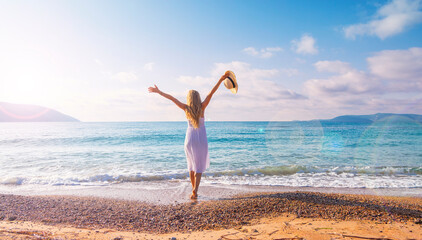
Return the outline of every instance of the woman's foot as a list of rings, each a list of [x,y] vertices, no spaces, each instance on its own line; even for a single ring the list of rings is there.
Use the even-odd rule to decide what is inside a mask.
[[[190,197],[190,199],[192,199],[193,200],[198,198],[198,196],[196,192],[194,191],[192,191],[192,193]]]

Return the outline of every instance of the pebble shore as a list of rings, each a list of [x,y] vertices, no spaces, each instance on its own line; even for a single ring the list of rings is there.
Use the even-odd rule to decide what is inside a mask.
[[[352,195],[305,192],[288,192],[282,193],[251,194],[213,201],[202,201],[172,205],[154,205],[136,201],[132,201],[98,198],[67,196],[34,196],[0,195],[0,221],[31,221],[51,225],[66,225],[77,227],[98,229],[105,228],[120,230],[159,233],[200,231],[210,229],[216,229],[231,228],[249,224],[255,219],[266,217],[276,217],[282,214],[290,214],[299,218],[315,218],[345,220],[369,220],[382,223],[412,221],[416,224],[422,224],[422,199],[416,198],[383,197],[363,195]]]

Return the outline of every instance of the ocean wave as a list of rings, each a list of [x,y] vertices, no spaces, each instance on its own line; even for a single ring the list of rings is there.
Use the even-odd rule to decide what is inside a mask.
[[[104,145],[106,146],[134,144],[142,144],[148,141],[153,141],[160,142],[164,137],[167,141],[176,140],[183,140],[184,135],[164,134],[157,134],[155,135],[149,135],[127,136],[94,136],[88,137],[84,136],[72,137],[34,137],[22,138],[6,139],[0,140],[0,144],[4,146],[10,145],[11,146],[18,146],[22,145],[27,146],[51,146],[49,145],[57,146],[57,145],[61,146],[78,145],[76,146],[93,145]]]
[[[375,175],[379,176],[388,175],[386,176],[395,175],[422,175],[422,167],[393,166],[362,166],[364,167],[348,166],[337,167],[329,166],[310,166],[292,165],[287,166],[275,166],[260,168],[251,169],[233,170],[210,172],[206,175],[217,176],[225,176],[223,175],[231,176],[235,175],[239,176],[252,175],[277,176],[292,175],[298,173],[329,173],[338,174],[347,173],[356,174]]]
[[[12,178],[8,178],[0,182],[1,184],[6,185],[22,185],[24,183],[25,179],[26,178],[18,177],[14,177]]]
[[[77,177],[63,178],[59,176],[53,176],[42,178],[19,177],[7,178],[0,178],[0,184],[5,185],[22,185],[26,184],[62,186],[70,186],[79,185],[92,186],[105,185],[128,182],[160,181],[167,180],[178,180],[187,179],[189,173],[182,173],[178,174],[168,174],[146,175],[141,175],[137,174],[133,175],[118,175],[114,176],[109,174],[102,174],[84,177]]]
[[[204,174],[204,180],[210,183],[221,184],[262,185],[267,185],[299,187],[335,187],[358,188],[422,188],[422,167],[387,166],[361,167],[344,166],[339,167],[309,166],[292,165],[288,166],[267,167],[256,169],[226,170],[224,171],[209,171]],[[123,183],[132,182],[187,180],[189,176],[186,171],[179,170],[171,172],[163,172],[152,174],[99,174],[95,175],[63,178],[62,176],[36,177],[24,177],[0,178],[0,184],[7,185],[40,184],[45,185],[63,185],[68,186],[77,185],[96,186]]]

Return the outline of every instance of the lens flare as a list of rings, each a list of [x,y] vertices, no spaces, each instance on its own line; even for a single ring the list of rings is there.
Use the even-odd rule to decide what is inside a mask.
[[[1,105],[0,106],[0,112],[4,113],[6,115],[15,120],[21,121],[25,121],[34,120],[44,115],[48,112],[51,110],[47,108],[41,109],[41,110],[36,112],[36,113],[24,115],[23,114],[19,114],[7,109]]]
[[[376,121],[365,129],[360,138],[354,154],[354,165],[359,168],[362,174],[368,175],[373,181],[362,181],[362,185],[371,190],[376,195],[381,194],[380,190],[384,178],[395,178],[398,184],[405,177],[411,176],[420,177],[417,172],[421,165],[421,145],[416,142],[422,143],[422,124],[410,118],[399,116],[391,116]],[[404,145],[414,146],[407,148],[405,151],[401,148],[397,148]],[[402,151],[398,153],[403,157],[397,157],[397,151]],[[377,187],[372,186],[376,183]],[[397,134],[399,132],[402,134]]]
[[[323,129],[319,121],[312,121],[308,122],[269,122],[265,130],[265,138],[268,151],[273,157],[276,162],[283,165],[302,165],[300,166],[314,165],[315,158],[320,153],[322,146]]]

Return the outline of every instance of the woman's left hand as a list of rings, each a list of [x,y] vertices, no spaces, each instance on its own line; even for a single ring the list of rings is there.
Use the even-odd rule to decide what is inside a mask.
[[[148,90],[151,94],[151,92],[159,93],[159,91],[160,91],[156,85],[153,86],[155,87],[149,87]]]

